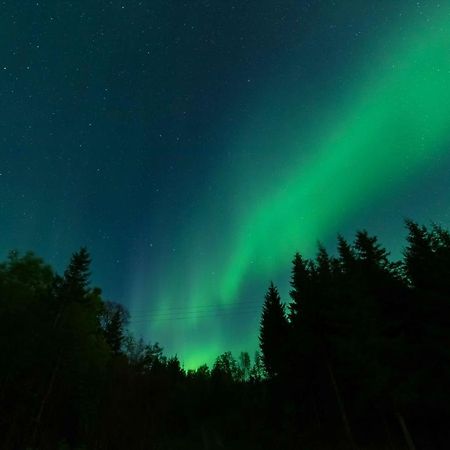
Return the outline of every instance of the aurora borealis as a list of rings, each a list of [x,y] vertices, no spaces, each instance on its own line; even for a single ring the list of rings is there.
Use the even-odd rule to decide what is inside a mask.
[[[2,107],[0,165],[0,250],[31,248],[61,268],[75,248],[87,244],[94,258],[93,281],[104,289],[105,296],[123,303],[130,311],[132,332],[152,341],[159,341],[168,353],[177,353],[187,368],[195,366],[227,350],[252,352],[256,347],[260,305],[270,279],[277,282],[286,302],[290,261],[296,249],[311,256],[319,240],[331,249],[338,231],[349,237],[361,226],[378,235],[383,243],[400,252],[404,235],[402,221],[406,217],[450,225],[450,126],[450,4],[446,2],[358,2],[282,1],[238,2],[196,1],[188,3],[159,1],[119,2],[41,2],[31,6],[3,5],[1,54]]]

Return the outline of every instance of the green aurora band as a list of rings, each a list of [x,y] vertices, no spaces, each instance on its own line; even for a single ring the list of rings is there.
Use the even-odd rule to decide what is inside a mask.
[[[230,228],[218,248],[206,255],[187,275],[187,287],[183,300],[185,308],[198,311],[208,311],[208,305],[220,303],[224,309],[238,308],[245,282],[261,278],[269,280],[282,269],[287,272],[292,254],[298,249],[303,253],[312,254],[318,241],[338,232],[340,227],[367,202],[373,202],[420,175],[420,169],[430,161],[448,151],[446,145],[448,139],[450,122],[450,36],[448,15],[441,14],[424,28],[414,27],[384,57],[384,63],[369,61],[376,68],[358,88],[353,88],[346,102],[328,123],[322,123],[312,140],[314,146],[301,161],[287,169],[282,182],[274,181],[258,200],[241,208],[242,214],[230,221]],[[226,328],[233,324],[200,314],[192,314],[181,321],[158,321],[159,314],[169,314],[179,303],[177,288],[168,286],[157,300],[159,309],[155,319],[150,319],[150,329],[155,333],[170,332],[174,335],[177,349],[185,366],[191,368],[212,360],[223,350],[256,349],[258,316],[252,317],[247,324],[247,335],[234,344],[227,345],[233,332]],[[291,139],[293,155],[302,140],[300,122],[297,134]],[[270,152],[271,142],[264,142],[263,146]],[[215,268],[215,278],[210,277],[211,267]],[[197,242],[201,242],[203,236],[198,236]],[[265,286],[261,286],[261,298]]]

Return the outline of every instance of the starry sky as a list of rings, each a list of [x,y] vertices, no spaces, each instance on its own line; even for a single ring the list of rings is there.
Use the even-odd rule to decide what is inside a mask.
[[[136,336],[161,343],[168,354],[177,354],[187,369],[212,360],[222,351],[256,350],[260,308],[270,279],[279,285],[284,301],[287,297],[290,261],[296,250],[313,257],[319,239],[332,251],[338,231],[350,239],[359,228],[368,228],[398,257],[404,241],[403,218],[450,225],[450,1],[215,0],[75,1],[0,1],[0,252],[5,257],[9,249],[33,250],[62,272],[72,252],[86,244],[93,257],[92,278],[108,299],[123,303],[131,313],[130,328]]]

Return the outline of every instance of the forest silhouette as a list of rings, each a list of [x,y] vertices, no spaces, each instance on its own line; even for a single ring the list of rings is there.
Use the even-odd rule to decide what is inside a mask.
[[[212,367],[204,365],[194,370],[184,370],[176,357],[166,357],[159,344],[136,339],[127,330],[129,314],[121,304],[104,301],[100,289],[90,286],[90,256],[85,247],[73,254],[66,271],[60,276],[37,255],[12,251],[0,267],[0,449],[34,450],[253,449],[321,449],[421,450],[450,448],[450,232],[436,224],[428,227],[407,220],[407,239],[401,260],[393,261],[375,236],[359,230],[352,243],[339,236],[336,254],[330,254],[320,244],[315,259],[306,259],[298,252],[292,260],[290,296],[284,304],[275,285],[270,283],[263,303],[259,331],[260,349],[252,359],[246,351],[234,357],[229,351],[218,356]]]

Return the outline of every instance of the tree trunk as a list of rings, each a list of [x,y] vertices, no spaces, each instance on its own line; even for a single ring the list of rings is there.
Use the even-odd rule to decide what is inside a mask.
[[[390,430],[389,425],[383,412],[384,411],[380,411],[380,415],[381,419],[382,420],[386,435],[388,447],[389,450],[395,450],[395,448]]]
[[[35,419],[35,423],[31,441],[31,445],[34,446],[36,443],[37,436],[40,424],[44,410],[53,389],[54,384],[56,377],[57,372],[59,368],[61,361],[61,357],[60,355],[53,369],[49,382],[48,387],[42,400],[39,409],[38,413]]]
[[[416,448],[411,436],[411,435],[406,425],[406,423],[403,416],[398,412],[396,412],[396,416],[398,420],[404,436],[406,442],[409,450],[416,450]]]
[[[58,358],[57,359],[52,372],[47,389],[41,402],[38,413],[35,419],[35,424],[33,430],[31,441],[31,445],[34,446],[36,442],[38,432],[42,416],[46,405],[53,389],[54,384],[56,377],[57,372],[61,363],[62,357],[62,349],[60,349]],[[62,318],[65,311],[65,307],[66,301],[62,302],[58,312],[57,313],[53,325],[53,329],[57,329],[60,321]]]
[[[336,397],[339,410],[344,427],[351,449],[357,450],[357,447],[353,438],[350,425],[340,393],[337,384],[332,368],[328,361],[326,363],[329,374],[335,395]]]

